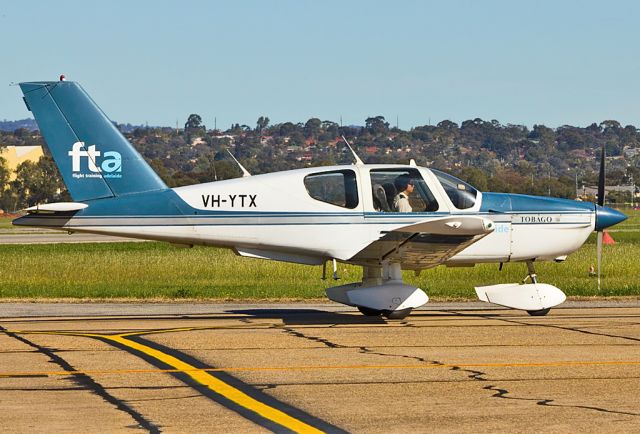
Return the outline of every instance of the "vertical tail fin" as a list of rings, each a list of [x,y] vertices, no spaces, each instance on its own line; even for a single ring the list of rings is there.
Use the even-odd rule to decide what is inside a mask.
[[[87,94],[78,83],[61,81],[60,82],[37,82],[19,83],[26,103],[38,123],[40,130],[57,165],[70,194],[75,201],[81,201],[118,196],[135,193],[167,189],[165,184]]]

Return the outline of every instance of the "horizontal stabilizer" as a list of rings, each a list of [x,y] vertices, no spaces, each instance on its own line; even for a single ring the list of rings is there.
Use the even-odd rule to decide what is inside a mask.
[[[30,213],[45,213],[68,212],[78,211],[88,207],[88,205],[84,203],[74,202],[59,202],[57,203],[52,203],[40,204],[24,209]]]
[[[512,284],[502,284],[480,287],[475,288],[478,298],[483,301],[511,308],[532,311],[542,310],[556,306],[562,303],[566,300],[566,295],[559,289],[552,285],[540,283],[524,284],[510,283]]]

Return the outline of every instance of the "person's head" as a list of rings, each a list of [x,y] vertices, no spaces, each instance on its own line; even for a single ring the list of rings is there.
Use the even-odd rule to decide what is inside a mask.
[[[406,191],[410,194],[413,190],[413,181],[410,176],[406,174],[402,174],[395,179],[394,184],[398,192],[402,192]]]

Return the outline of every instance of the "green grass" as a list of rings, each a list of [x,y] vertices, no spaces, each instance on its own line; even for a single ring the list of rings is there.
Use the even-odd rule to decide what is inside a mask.
[[[0,298],[114,298],[173,299],[177,298],[214,299],[267,299],[286,298],[307,299],[324,297],[324,289],[337,283],[331,280],[320,281],[322,268],[236,257],[230,250],[199,247],[191,249],[177,249],[165,243],[143,243],[67,244],[35,245],[0,245]],[[554,284],[571,296],[640,296],[640,231],[636,228],[640,221],[640,212],[631,212],[631,218],[611,232],[618,244],[604,247],[603,289],[598,293],[595,278],[589,276],[589,267],[597,262],[594,236],[564,263],[541,263],[536,265],[540,281]],[[520,281],[526,274],[525,264],[506,264],[500,273],[497,264],[485,264],[470,268],[454,268],[440,267],[424,271],[418,278],[411,272],[405,272],[405,280],[422,288],[433,298],[475,298],[474,286]],[[360,268],[340,264],[340,284],[357,281],[361,278]]]
[[[322,297],[324,293],[320,268],[258,260],[238,258],[230,250],[198,247],[191,249],[176,249],[166,243],[143,243],[65,244],[35,245],[0,245],[0,254],[2,258],[0,297],[107,298],[218,298],[251,299],[287,297],[306,298]],[[355,280],[356,267],[349,267],[345,279]]]
[[[9,217],[2,215],[4,216],[0,216],[0,229],[11,229],[15,227],[11,224],[11,221],[16,217]]]

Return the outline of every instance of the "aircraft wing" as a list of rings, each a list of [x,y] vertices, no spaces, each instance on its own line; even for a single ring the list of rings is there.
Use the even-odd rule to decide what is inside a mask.
[[[427,269],[439,265],[493,231],[494,227],[493,221],[477,216],[449,216],[440,218],[430,219],[404,226],[388,231],[381,231],[379,239],[371,243],[356,254],[348,261],[365,265],[379,265],[381,261],[388,260],[401,263],[403,269]]]

